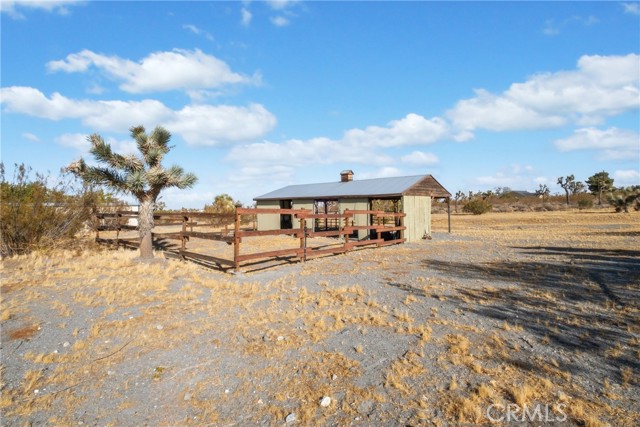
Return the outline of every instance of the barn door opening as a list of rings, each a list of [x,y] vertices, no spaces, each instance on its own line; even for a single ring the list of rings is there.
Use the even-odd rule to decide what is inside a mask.
[[[388,198],[386,199],[370,199],[371,210],[382,211],[392,213],[398,213],[402,212],[402,200],[399,198]],[[381,225],[390,227],[399,226],[400,224],[400,218],[396,217],[392,218],[375,219],[371,214],[370,224]],[[391,231],[387,232],[383,232],[382,236],[384,240],[394,240],[399,238],[400,232],[398,231]],[[377,234],[376,230],[371,230],[370,238],[376,238]]]
[[[337,200],[327,200],[323,199],[314,201],[314,214],[339,214],[339,204]],[[340,227],[340,220],[333,218],[317,218],[314,222],[314,231],[329,231],[338,230]]]
[[[292,214],[280,214],[280,229],[292,229],[293,227]],[[293,204],[291,200],[280,200],[280,209],[292,209]]]

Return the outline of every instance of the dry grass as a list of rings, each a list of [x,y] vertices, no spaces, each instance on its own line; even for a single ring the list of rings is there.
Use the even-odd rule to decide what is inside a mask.
[[[294,269],[270,270],[234,277],[180,262],[139,263],[131,251],[63,252],[47,256],[39,254],[2,261],[2,312],[3,340],[8,337],[0,410],[18,426],[31,419],[54,425],[79,425],[75,414],[89,409],[97,425],[128,423],[114,413],[134,418],[138,424],[179,425],[279,424],[294,411],[300,425],[349,425],[357,419],[376,425],[444,425],[451,422],[484,423],[487,405],[512,402],[521,405],[567,403],[570,425],[601,426],[605,421],[631,427],[639,411],[628,396],[638,396],[636,372],[628,366],[640,353],[640,315],[636,306],[603,301],[601,286],[578,269],[581,259],[575,256],[554,278],[563,286],[539,287],[550,271],[542,261],[556,261],[562,254],[530,254],[534,262],[524,269],[505,258],[519,247],[532,251],[538,247],[586,249],[635,251],[633,236],[640,232],[640,216],[602,213],[550,212],[540,214],[453,215],[454,236],[415,245],[363,251],[309,262]],[[246,251],[299,244],[295,238],[247,240]],[[609,379],[573,363],[590,363],[596,361],[616,374]],[[422,262],[441,261],[444,265],[469,264],[459,276]],[[589,345],[605,333],[614,332],[618,338],[595,350]],[[626,285],[610,291],[637,297],[637,283],[630,279]],[[159,408],[145,421],[135,416],[150,409],[149,396],[157,397]],[[318,405],[324,395],[332,398],[331,406],[323,408]],[[435,217],[435,228],[443,229],[445,215]],[[584,385],[585,381],[604,385],[596,392]],[[62,337],[52,344],[43,339],[53,333]],[[224,244],[218,256],[231,248]],[[599,316],[597,324],[587,316]]]

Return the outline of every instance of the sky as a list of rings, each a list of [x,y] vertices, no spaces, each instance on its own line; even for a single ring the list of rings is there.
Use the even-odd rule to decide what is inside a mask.
[[[604,169],[619,186],[640,185],[640,2],[476,2],[198,1],[1,1],[1,158],[10,177],[15,163],[27,163],[35,171],[57,175],[61,168],[82,157],[92,164],[87,136],[97,132],[119,152],[127,154],[137,151],[128,130],[142,124],[149,131],[160,125],[171,131],[173,149],[165,159],[165,166],[177,164],[200,178],[192,189],[167,189],[160,200],[169,208],[202,208],[224,192],[248,206],[256,197],[286,185],[338,181],[340,170],[353,169],[354,179],[431,174],[450,192],[487,191],[498,187],[534,191],[543,183],[559,194],[558,177],[572,174],[581,181]]]

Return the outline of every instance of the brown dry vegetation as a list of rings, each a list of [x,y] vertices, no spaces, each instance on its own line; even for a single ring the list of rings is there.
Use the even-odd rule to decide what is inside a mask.
[[[640,213],[562,212],[453,215],[453,234],[446,234],[446,215],[434,216],[434,240],[317,259],[303,264],[263,265],[236,276],[173,260],[137,261],[135,252],[102,250],[25,256],[2,261],[2,373],[0,406],[6,425],[129,425],[186,426],[284,425],[286,416],[295,412],[295,425],[386,425],[445,426],[457,423],[488,424],[487,407],[548,405],[552,416],[566,415],[565,421],[545,424],[575,426],[637,426],[640,422],[640,245]],[[259,239],[250,243],[258,250],[279,245],[298,245],[297,239]],[[332,398],[328,407],[318,404],[323,396]],[[205,251],[207,243],[189,242],[200,250]],[[224,242],[215,251],[228,251]]]

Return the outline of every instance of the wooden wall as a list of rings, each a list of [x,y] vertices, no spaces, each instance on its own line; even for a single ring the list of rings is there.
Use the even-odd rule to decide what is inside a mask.
[[[257,230],[263,231],[270,230],[276,230],[280,229],[280,215],[276,214],[262,214],[257,216]],[[256,207],[259,209],[280,209],[280,202],[277,200],[261,200],[256,203]]]
[[[418,182],[412,186],[407,190],[403,192],[403,195],[418,196],[427,196],[439,198],[444,197],[451,197],[451,195],[433,176],[429,175],[423,179]]]
[[[407,215],[404,219],[404,224],[407,228],[404,237],[410,242],[420,241],[424,235],[431,235],[431,197],[425,196],[409,196],[402,196],[402,202],[403,212]]]

